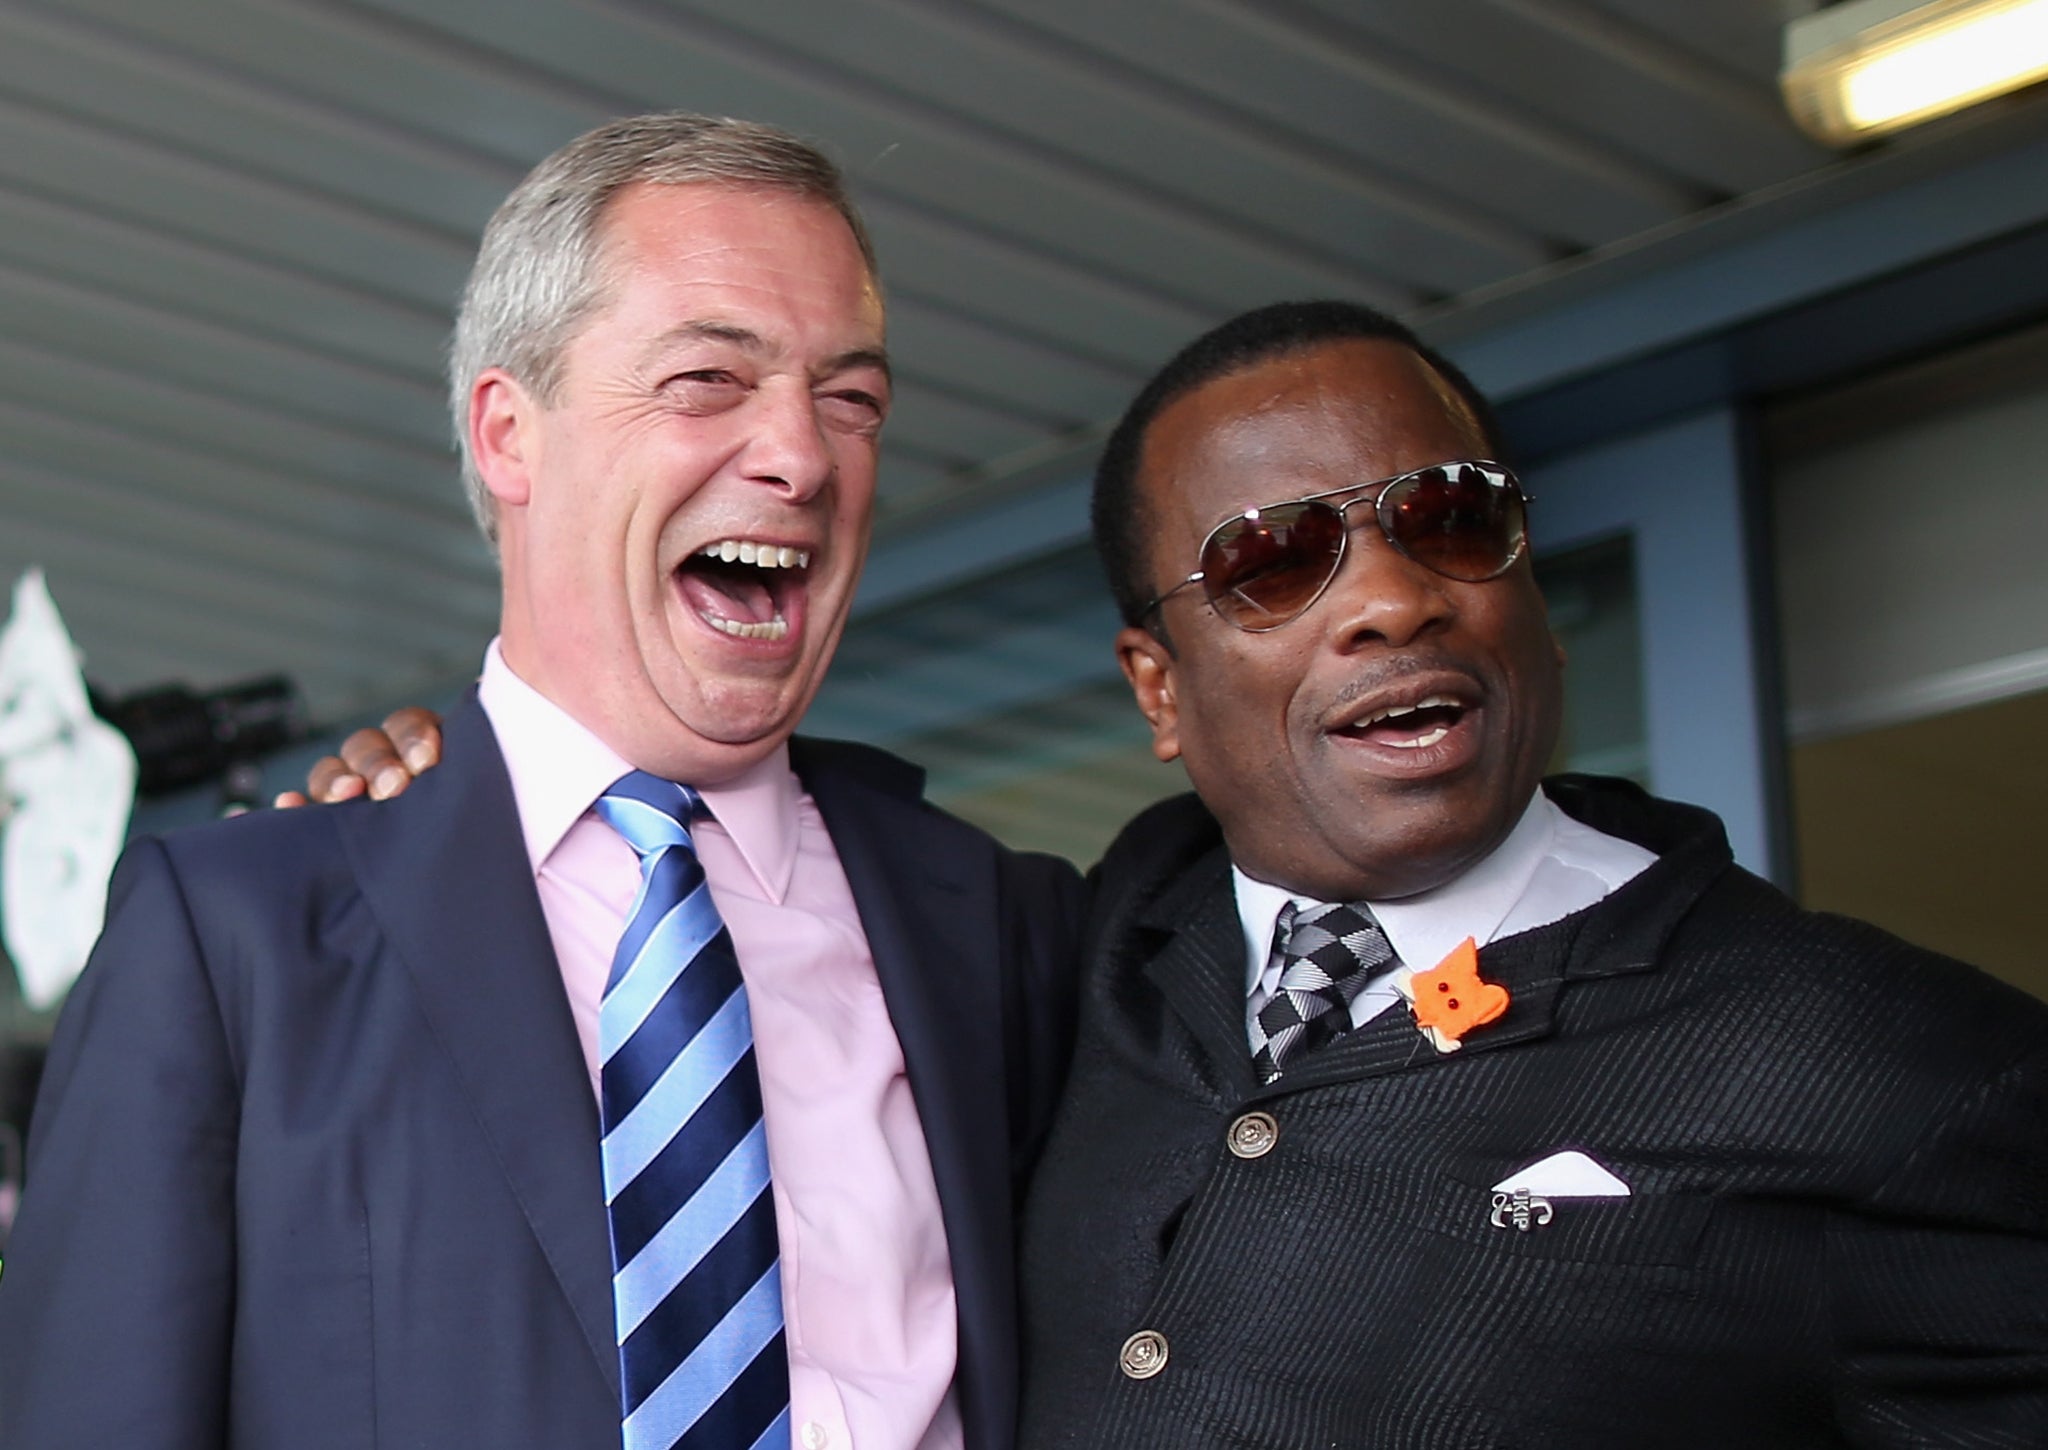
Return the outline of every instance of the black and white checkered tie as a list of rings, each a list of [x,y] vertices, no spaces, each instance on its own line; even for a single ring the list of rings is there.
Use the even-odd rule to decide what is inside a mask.
[[[1251,1034],[1255,1067],[1264,1083],[1277,1079],[1288,1062],[1329,1041],[1350,1027],[1349,1005],[1370,979],[1391,968],[1396,956],[1383,931],[1364,905],[1331,904],[1300,910],[1290,901],[1281,911],[1277,925],[1282,968],[1277,989],[1252,1020]]]

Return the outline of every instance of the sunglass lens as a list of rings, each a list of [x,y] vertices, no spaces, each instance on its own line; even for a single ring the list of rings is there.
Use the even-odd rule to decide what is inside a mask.
[[[1332,576],[1343,549],[1345,523],[1339,511],[1327,503],[1304,500],[1259,509],[1254,515],[1228,521],[1209,536],[1201,557],[1205,592],[1218,614],[1239,628],[1255,631],[1272,628],[1295,617],[1311,603]]]
[[[1379,516],[1389,537],[1410,557],[1434,571],[1457,580],[1476,582],[1496,577],[1511,565],[1522,548],[1526,524],[1522,498],[1511,480],[1466,464],[1417,473],[1387,488],[1378,502]]]

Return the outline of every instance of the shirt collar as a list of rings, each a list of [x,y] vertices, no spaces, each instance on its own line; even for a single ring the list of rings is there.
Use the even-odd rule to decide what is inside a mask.
[[[1430,970],[1469,935],[1481,947],[1491,940],[1529,885],[1553,838],[1558,812],[1539,789],[1508,836],[1483,860],[1449,883],[1412,897],[1387,902],[1367,901],[1403,965],[1416,970]],[[1301,910],[1326,903],[1250,877],[1233,863],[1232,874],[1239,914],[1249,946],[1247,991],[1257,981],[1270,955],[1281,909],[1291,901]]]
[[[608,786],[634,767],[583,725],[517,675],[504,659],[497,639],[487,649],[478,695],[497,737],[511,781],[530,865],[536,873]],[[790,767],[786,743],[733,781],[698,789],[716,824],[729,837],[768,900],[781,904],[791,884],[797,857],[799,784]]]

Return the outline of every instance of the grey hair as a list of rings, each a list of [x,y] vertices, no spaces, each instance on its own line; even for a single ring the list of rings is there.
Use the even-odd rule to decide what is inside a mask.
[[[778,128],[741,120],[675,112],[619,118],[583,134],[540,162],[501,204],[487,224],[456,318],[449,354],[450,405],[465,485],[484,537],[496,544],[496,506],[475,465],[468,437],[469,394],[481,372],[500,366],[545,405],[552,404],[561,383],[562,353],[580,325],[607,297],[602,224],[607,205],[618,192],[636,183],[677,184],[705,182],[782,192],[830,205],[847,221],[871,275],[877,271],[872,245],[835,164],[813,146]]]

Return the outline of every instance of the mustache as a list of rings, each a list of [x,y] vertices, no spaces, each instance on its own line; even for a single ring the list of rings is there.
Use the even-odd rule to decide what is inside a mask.
[[[1340,686],[1329,701],[1327,708],[1339,709],[1419,676],[1454,674],[1468,682],[1476,695],[1483,697],[1486,692],[1483,679],[1470,664],[1439,651],[1426,651],[1419,653],[1406,653],[1377,660],[1363,667]]]

